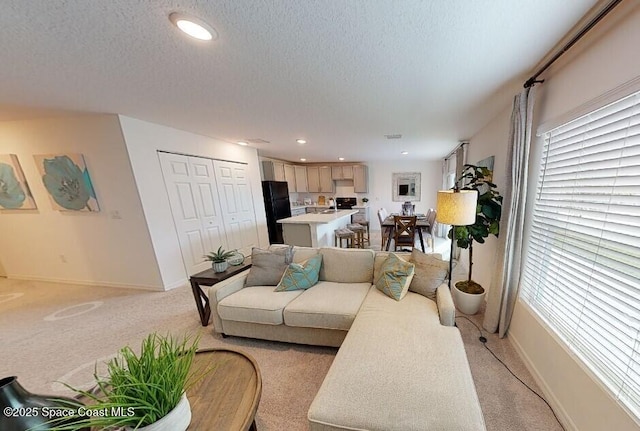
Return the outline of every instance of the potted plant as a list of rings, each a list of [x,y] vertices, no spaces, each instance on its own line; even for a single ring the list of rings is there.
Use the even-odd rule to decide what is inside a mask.
[[[452,292],[456,305],[460,311],[466,314],[476,314],[484,298],[485,290],[481,285],[472,280],[473,254],[473,242],[484,243],[486,238],[490,235],[499,236],[499,224],[501,216],[502,197],[497,190],[497,186],[492,182],[492,171],[487,168],[473,165],[465,165],[458,182],[463,185],[460,190],[475,190],[478,194],[475,223],[465,226],[455,226],[449,233],[448,237],[452,239],[452,232],[454,233],[456,242],[459,248],[469,249],[469,266],[468,279],[456,282]]]
[[[108,376],[104,378],[94,373],[97,385],[94,391],[84,391],[65,385],[81,395],[87,402],[87,406],[69,403],[69,410],[77,413],[70,418],[65,416],[65,423],[61,423],[61,419],[54,419],[49,430],[58,431],[77,430],[87,428],[103,430],[123,426],[125,430],[184,431],[189,426],[191,419],[190,405],[186,397],[186,390],[205,374],[199,371],[190,371],[191,365],[197,350],[198,338],[192,340],[186,337],[180,341],[171,336],[161,336],[155,333],[149,335],[142,343],[140,353],[136,354],[129,346],[122,348],[117,357],[107,363]]]
[[[364,203],[365,205],[368,203],[369,199],[366,197],[362,198],[363,205]]]
[[[207,260],[212,261],[212,267],[215,273],[224,272],[228,267],[228,259],[235,255],[235,251],[226,251],[220,246],[216,252],[211,252],[203,257]]]

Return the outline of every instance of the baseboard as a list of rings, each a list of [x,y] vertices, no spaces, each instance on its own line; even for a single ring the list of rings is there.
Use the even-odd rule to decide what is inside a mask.
[[[77,285],[82,285],[104,287],[122,288],[153,291],[165,291],[161,287],[155,286],[141,285],[107,282],[91,280],[78,280],[59,278],[43,277],[27,275],[9,274],[6,278],[11,279],[33,281],[50,282]]]
[[[189,285],[189,280],[185,278],[168,285],[166,285],[164,290],[166,290],[166,291],[185,286]]]
[[[528,370],[532,375],[536,383],[542,389],[542,394],[541,394],[552,407],[556,415],[557,415],[566,431],[578,431],[577,427],[559,401],[555,396],[537,369],[523,349],[515,337],[510,334],[507,338],[514,349],[520,357]]]

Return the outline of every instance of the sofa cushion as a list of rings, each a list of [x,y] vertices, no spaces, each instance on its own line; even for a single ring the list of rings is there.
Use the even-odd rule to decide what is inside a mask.
[[[303,290],[282,292],[274,292],[273,286],[253,286],[251,287],[246,287],[231,295],[226,297],[219,302],[217,307],[219,316],[224,320],[228,320],[255,323],[259,323],[273,325],[278,325],[283,323],[283,308],[302,293]]]
[[[406,294],[414,274],[415,265],[402,259],[394,254],[390,254],[385,261],[381,268],[381,274],[375,281],[376,288],[384,293],[388,296],[398,301],[402,299]]]
[[[307,327],[314,328],[348,330],[352,323],[363,301],[371,287],[371,283],[339,283],[324,281],[320,281],[313,287],[305,291],[286,306],[284,312],[284,321],[287,326]]]
[[[321,248],[320,252],[323,256],[323,264],[320,273],[319,279],[322,281],[328,281],[342,283],[368,283],[372,285],[375,251],[367,249],[350,249],[328,248]]]
[[[322,255],[316,255],[301,263],[291,263],[285,271],[275,290],[276,292],[281,291],[287,291],[307,289],[315,285],[318,281],[318,277],[322,261]]]
[[[293,247],[290,246],[273,250],[263,250],[253,247],[252,252],[251,261],[252,265],[245,284],[247,286],[276,286],[280,281],[285,270],[293,258]]]
[[[441,259],[438,254],[426,254],[419,250],[414,248],[412,251],[410,261],[415,264],[415,273],[410,285],[409,290],[420,294],[432,300],[436,301],[436,291],[439,286],[447,281],[447,278],[449,262]]]

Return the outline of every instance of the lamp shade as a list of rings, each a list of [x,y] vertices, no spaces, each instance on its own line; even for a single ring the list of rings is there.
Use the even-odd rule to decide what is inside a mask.
[[[437,204],[436,208],[437,214],[436,219],[439,223],[458,226],[469,225],[475,223],[476,218],[477,194],[476,190],[461,190],[457,191],[451,190],[437,191]]]

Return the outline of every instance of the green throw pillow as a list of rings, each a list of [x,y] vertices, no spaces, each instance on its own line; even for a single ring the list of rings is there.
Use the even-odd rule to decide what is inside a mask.
[[[318,254],[300,263],[292,263],[288,266],[275,290],[276,292],[281,291],[290,291],[310,288],[318,282],[319,274],[322,262],[322,255]]]
[[[406,294],[414,274],[415,265],[400,258],[395,254],[391,253],[384,262],[381,268],[381,274],[375,282],[376,288],[395,300],[400,301]]]

